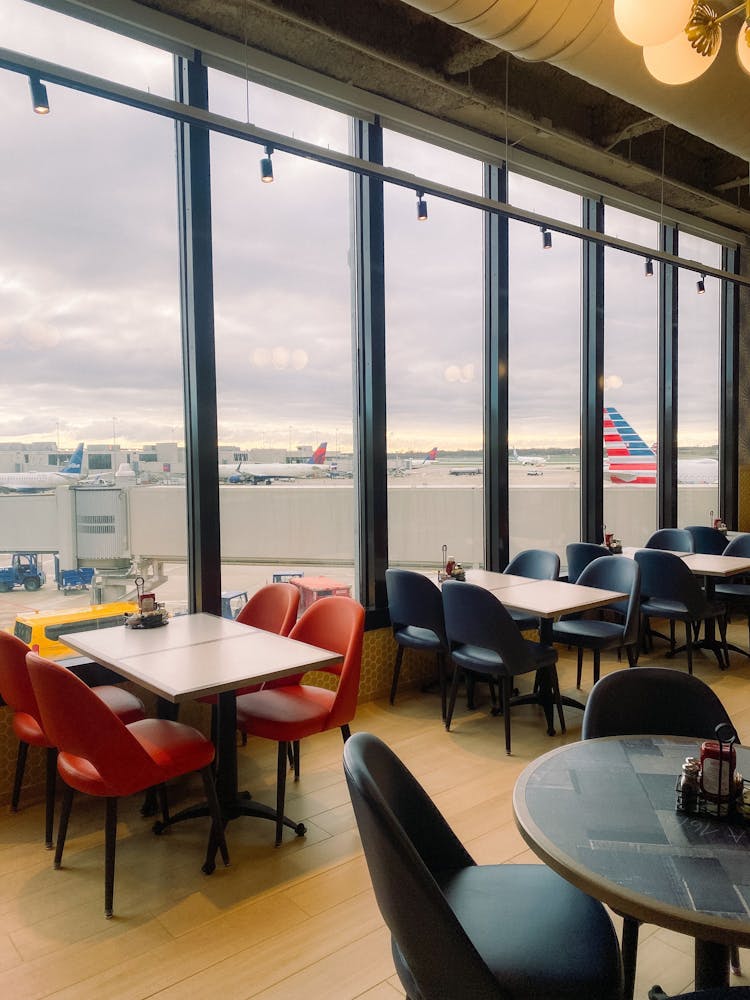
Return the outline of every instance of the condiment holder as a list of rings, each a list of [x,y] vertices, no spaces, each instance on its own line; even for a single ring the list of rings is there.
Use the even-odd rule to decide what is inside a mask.
[[[717,739],[704,741],[701,746],[700,759],[692,757],[686,758],[676,785],[676,811],[691,815],[703,815],[721,819],[750,819],[750,782],[746,782],[736,767],[736,756],[734,745],[738,740],[737,733],[729,723],[721,723],[715,729]]]
[[[145,583],[144,578],[139,576],[135,581],[139,611],[126,616],[124,623],[127,628],[153,628],[168,624],[168,614],[163,603],[157,603],[155,593],[143,593]]]

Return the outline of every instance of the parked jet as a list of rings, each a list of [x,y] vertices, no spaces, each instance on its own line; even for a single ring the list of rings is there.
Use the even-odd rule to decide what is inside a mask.
[[[219,479],[231,484],[250,483],[254,485],[262,483],[270,484],[274,480],[285,480],[327,476],[329,468],[325,460],[327,446],[327,442],[322,442],[306,462],[278,463],[260,463],[240,462],[236,465],[219,465]]]
[[[407,458],[404,464],[391,470],[393,475],[401,475],[410,473],[430,466],[437,461],[438,447],[433,447],[425,456],[423,460],[416,460],[412,458]]]
[[[522,465],[539,466],[546,464],[548,457],[535,455],[519,455],[514,447],[513,452],[513,456],[516,462]]]
[[[647,445],[615,407],[604,407],[604,442],[607,458],[607,473],[613,483],[656,485],[657,461],[655,450]],[[696,459],[677,459],[677,482],[683,484],[717,484],[719,475],[718,460],[709,458]]]
[[[73,485],[80,481],[84,446],[82,442],[77,446],[68,463],[62,468],[56,471],[39,471],[0,473],[0,492],[37,493],[51,490],[62,485]]]

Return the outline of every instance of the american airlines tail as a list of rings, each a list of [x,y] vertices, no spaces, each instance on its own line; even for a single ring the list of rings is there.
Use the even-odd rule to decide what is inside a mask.
[[[656,481],[657,465],[656,454],[643,440],[614,407],[604,407],[604,444],[608,460],[609,477],[613,483],[642,484],[654,485]]]

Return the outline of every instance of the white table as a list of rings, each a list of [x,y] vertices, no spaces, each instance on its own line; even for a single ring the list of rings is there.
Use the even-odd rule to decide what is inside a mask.
[[[218,694],[218,721],[216,787],[223,814],[228,821],[240,815],[261,816],[275,821],[275,811],[237,792],[236,689],[340,662],[340,654],[212,615],[202,613],[171,618],[166,626],[149,629],[131,629],[123,626],[66,635],[66,644],[157,695],[162,708],[210,694]],[[171,822],[198,815],[207,815],[206,807],[200,806],[174,815]],[[213,871],[215,846],[210,843],[204,871]],[[301,836],[305,827],[285,818],[285,823]]]

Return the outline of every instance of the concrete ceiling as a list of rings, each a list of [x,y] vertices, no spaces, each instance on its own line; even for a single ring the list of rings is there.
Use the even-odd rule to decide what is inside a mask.
[[[136,0],[142,4],[272,54],[370,92],[490,136],[508,142],[554,162],[579,170],[656,201],[745,232],[750,231],[748,164],[750,157],[750,80],[735,63],[733,40],[727,38],[715,63],[699,81],[673,89],[652,81],[642,64],[640,50],[623,39],[612,21],[612,0],[442,0],[156,0]],[[440,18],[463,19],[477,7],[520,14],[506,31],[492,30],[492,42],[470,32],[487,33],[485,21],[473,17],[461,27]],[[417,7],[441,12],[437,17]],[[564,21],[568,7],[572,21]]]

